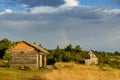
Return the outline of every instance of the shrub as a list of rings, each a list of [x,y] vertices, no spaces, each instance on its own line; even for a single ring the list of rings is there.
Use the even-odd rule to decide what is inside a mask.
[[[5,62],[1,60],[0,63],[0,67],[4,67],[5,66]]]
[[[5,67],[9,68],[10,67],[10,63],[9,62],[5,62],[4,68]]]
[[[31,68],[25,65],[24,66],[20,66],[18,69],[25,71],[31,70]]]

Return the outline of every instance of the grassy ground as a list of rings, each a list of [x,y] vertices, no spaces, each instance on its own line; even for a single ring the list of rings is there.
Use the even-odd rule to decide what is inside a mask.
[[[107,67],[100,68],[96,66],[94,66],[80,65],[73,63],[57,63],[53,66],[48,66],[48,69],[44,69],[31,71],[26,71],[14,69],[4,68],[0,68],[0,80],[119,80],[120,78],[120,70],[118,69],[114,69]]]

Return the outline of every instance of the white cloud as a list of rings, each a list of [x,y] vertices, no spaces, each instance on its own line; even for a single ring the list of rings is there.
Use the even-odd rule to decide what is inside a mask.
[[[31,8],[30,11],[30,12],[35,14],[44,13],[52,13],[61,12],[65,10],[74,9],[72,8],[77,7],[85,9],[91,9],[93,11],[101,13],[99,14],[103,13],[108,14],[106,15],[110,14],[114,15],[112,14],[119,14],[120,13],[120,9],[116,9],[104,8],[97,8],[92,6],[80,5],[80,2],[77,0],[63,0],[66,2],[64,4],[58,7],[42,6],[39,6]]]
[[[29,7],[29,5],[27,5],[23,4],[22,7],[27,8],[25,7]]]
[[[37,7],[31,8],[31,13],[36,13],[34,14],[39,13],[52,13],[57,11],[57,9],[52,7],[45,6],[43,7]]]
[[[39,6],[31,8],[30,12],[33,13],[37,14],[38,13],[53,13],[57,12],[61,10],[68,9],[72,9],[70,8],[79,6],[79,1],[77,0],[65,0],[65,3],[62,5],[56,8],[54,7],[45,6],[39,7]]]
[[[120,9],[113,9],[103,8],[99,8],[94,10],[96,11],[108,14],[113,14],[111,15],[116,14],[120,14]]]
[[[120,13],[120,9],[106,9],[102,11],[105,12],[109,14],[119,14]]]
[[[78,0],[65,0],[65,4],[64,4],[61,6],[68,7],[74,7],[79,6],[79,4]]]
[[[0,12],[0,15],[12,13],[12,10],[8,9],[7,8],[4,12]]]

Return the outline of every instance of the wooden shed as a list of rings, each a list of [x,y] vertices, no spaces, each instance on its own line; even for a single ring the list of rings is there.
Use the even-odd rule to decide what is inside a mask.
[[[90,50],[88,54],[87,59],[85,59],[85,64],[89,65],[92,64],[98,64],[98,59],[96,55],[91,51],[93,50]]]
[[[14,67],[23,68],[26,66],[33,69],[37,69],[41,67],[46,67],[47,66],[47,62],[46,58],[49,52],[44,49],[41,47],[35,44],[24,41],[22,41],[20,42],[8,50],[10,54],[10,67]]]

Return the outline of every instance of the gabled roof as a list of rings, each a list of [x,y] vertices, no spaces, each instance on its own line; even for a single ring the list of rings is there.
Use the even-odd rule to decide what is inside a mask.
[[[94,54],[92,50],[90,50],[88,54],[89,58],[97,58],[95,54]]]
[[[35,44],[25,41],[20,41],[18,44],[22,42],[23,42],[32,47],[40,51],[48,54],[49,52],[43,48]],[[16,46],[17,45],[13,46],[13,47],[9,49],[9,51]]]

